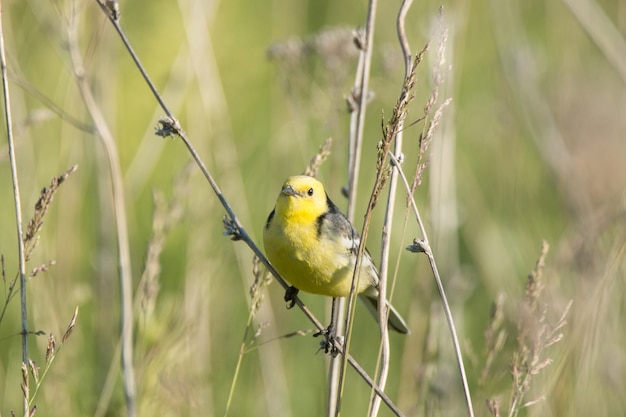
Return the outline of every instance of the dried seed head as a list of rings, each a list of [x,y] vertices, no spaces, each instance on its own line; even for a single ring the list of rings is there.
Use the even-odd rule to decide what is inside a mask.
[[[70,337],[73,331],[76,324],[76,321],[78,313],[78,306],[77,306],[71,320],[65,333],[63,336],[62,340],[62,344]]]
[[[39,369],[36,364],[33,360],[29,359],[29,365],[30,371],[33,376],[35,380],[35,384],[39,384]]]
[[[56,347],[56,342],[53,334],[52,333],[49,335],[45,358],[46,360],[46,364],[48,364],[54,356],[55,355]]]
[[[29,220],[24,239],[25,259],[28,261],[39,240],[38,234],[43,224],[44,217],[60,185],[64,182],[67,177],[77,169],[77,165],[75,165],[59,176],[52,179],[50,186],[42,189],[40,197],[35,205],[35,210],[32,218]]]
[[[327,158],[330,154],[330,150],[332,146],[332,138],[328,138],[325,142],[320,148],[317,154],[311,159],[307,168],[305,169],[304,174],[309,176],[316,177],[319,169],[322,164]]]

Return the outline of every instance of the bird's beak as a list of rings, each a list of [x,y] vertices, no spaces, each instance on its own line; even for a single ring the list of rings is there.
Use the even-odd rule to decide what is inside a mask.
[[[295,190],[289,185],[287,185],[282,188],[281,193],[287,196],[296,196],[297,194]]]

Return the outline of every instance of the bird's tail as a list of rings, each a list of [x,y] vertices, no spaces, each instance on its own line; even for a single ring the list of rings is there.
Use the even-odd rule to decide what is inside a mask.
[[[395,331],[404,334],[409,334],[410,331],[405,321],[394,307],[387,301],[388,311],[388,327]],[[359,298],[363,303],[367,309],[374,317],[378,322],[378,296],[377,291],[367,292],[359,294]]]

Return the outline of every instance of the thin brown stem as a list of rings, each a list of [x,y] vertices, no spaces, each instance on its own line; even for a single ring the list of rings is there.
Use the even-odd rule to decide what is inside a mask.
[[[410,203],[414,211],[415,216],[421,232],[422,240],[415,239],[413,244],[406,248],[412,252],[422,252],[426,254],[441,298],[442,304],[450,332],[459,370],[464,391],[467,409],[470,417],[474,416],[472,401],[466,374],[459,341],[452,314],[438,270],[436,262],[430,246],[423,222],[411,192],[411,188],[401,168],[399,167],[398,162],[390,152],[389,156],[397,167],[408,194]]]

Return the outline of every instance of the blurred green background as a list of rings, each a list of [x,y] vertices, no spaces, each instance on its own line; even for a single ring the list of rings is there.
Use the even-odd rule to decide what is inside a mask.
[[[626,409],[625,303],[626,181],[626,3],[618,0],[444,2],[447,38],[439,102],[452,97],[432,144],[429,169],[416,194],[457,321],[477,416],[488,415],[485,399],[498,397],[505,416],[511,393],[510,367],[526,277],[537,261],[543,238],[549,243],[541,304],[553,324],[573,299],[563,340],[543,352],[554,361],[533,378],[526,400],[546,399],[522,411],[531,416],[616,416]],[[223,415],[249,316],[249,288],[253,280],[251,250],[223,236],[224,211],[180,140],[156,138],[154,131],[163,114],[97,2],[3,1],[2,20],[6,47],[23,214],[29,220],[42,187],[76,163],[79,167],[61,187],[47,214],[38,246],[26,270],[55,259],[56,265],[28,282],[29,329],[61,338],[77,305],[80,310],[76,329],[57,356],[36,399],[38,416],[125,416],[118,356],[120,305],[111,187],[103,148],[77,87],[68,50],[68,25],[75,18],[87,81],[114,137],[124,177],[134,289],[147,265],[158,268],[148,292],[137,293],[135,348],[139,415]],[[285,177],[301,172],[328,136],[334,139],[332,154],[319,173],[335,203],[346,208],[340,190],[345,185],[349,115],[345,101],[352,88],[358,56],[350,31],[364,24],[368,5],[363,1],[275,1],[263,3],[154,0],[121,2],[121,24],[138,56],[249,233],[261,245],[262,228]],[[400,189],[392,241],[392,266],[400,256],[394,303],[409,320],[411,336],[391,335],[392,359],[387,392],[407,415],[464,415],[463,399],[449,335],[426,258],[402,250],[419,232],[412,219],[402,235],[405,193]],[[282,289],[273,282],[265,291],[262,307],[252,324],[263,328],[244,357],[230,412],[232,416],[320,416],[326,408],[327,358],[319,351],[317,338],[279,336],[312,327],[298,310],[285,310]],[[355,224],[359,230],[373,181],[382,114],[389,117],[400,90],[404,71],[394,25],[400,1],[378,4],[370,87],[374,94],[368,108]],[[431,49],[419,70],[415,96],[406,124],[418,120],[431,91],[441,34],[437,2],[415,2],[406,19],[407,33],[414,53],[431,38]],[[0,325],[0,414],[21,410],[20,297],[12,300]],[[11,177],[6,139],[0,145],[0,253],[4,256],[5,290],[18,269]],[[373,374],[378,348],[378,333],[373,320],[358,307],[351,353]],[[503,292],[507,339],[485,379],[479,380],[487,355],[485,336],[493,301]],[[344,415],[366,415],[370,390],[349,370],[343,407]],[[158,261],[145,261],[154,231],[155,200],[163,203],[166,226]],[[423,121],[404,129],[405,171],[412,177]],[[30,336],[30,358],[43,367],[47,336]],[[382,204],[375,211],[368,246],[378,260]],[[302,299],[317,316],[327,320],[328,300],[304,294]]]

